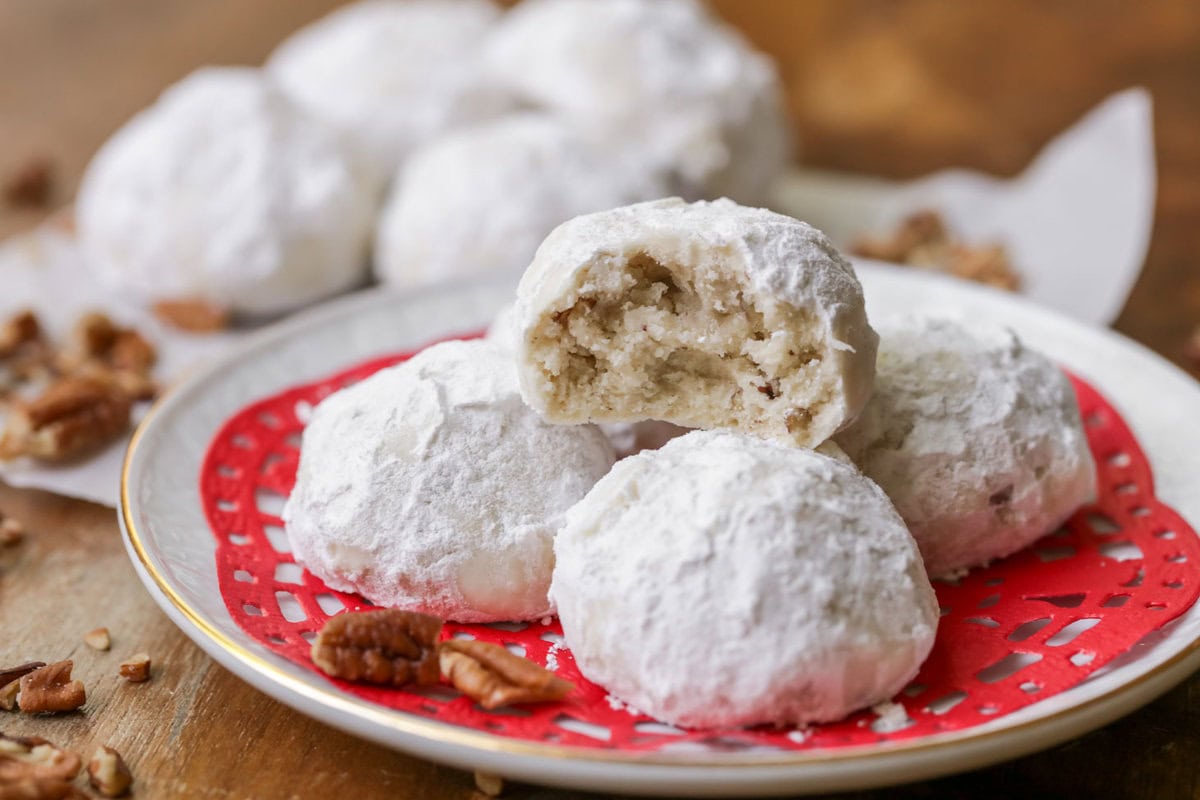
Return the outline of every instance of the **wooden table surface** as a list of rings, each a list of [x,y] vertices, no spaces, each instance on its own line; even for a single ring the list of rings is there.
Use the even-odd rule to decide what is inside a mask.
[[[943,166],[965,165],[1011,175],[1053,135],[1113,90],[1140,83],[1153,91],[1160,172],[1156,226],[1146,268],[1116,328],[1182,364],[1184,341],[1200,317],[1200,6],[1188,0],[1136,3],[1022,0],[1004,2],[719,0],[714,5],[778,58],[803,140],[800,158],[811,165],[909,177]],[[111,509],[0,485],[0,509],[25,521],[31,532],[25,544],[0,552],[0,662],[73,658],[90,694],[83,712],[52,718],[0,715],[0,730],[40,735],[83,752],[105,742],[124,753],[136,775],[136,796],[151,798],[467,798],[475,793],[470,775],[391,752],[324,727],[253,690],[207,658],[160,613],[133,575]],[[68,203],[84,165],[105,137],[169,83],[202,63],[258,63],[284,34],[336,4],[328,0],[106,0],[5,0],[0,5],[0,178],[34,156],[49,156],[57,167],[56,203]],[[1200,678],[1194,678],[1137,713],[1067,745],[985,770],[852,797],[1070,797],[1192,798],[1200,796]],[[154,679],[134,686],[116,679],[116,663],[139,650],[154,657]],[[33,226],[42,212],[0,211],[0,237]],[[82,646],[81,635],[100,624],[113,630],[113,651],[99,654]],[[505,795],[514,798],[569,798],[583,795],[514,784]]]

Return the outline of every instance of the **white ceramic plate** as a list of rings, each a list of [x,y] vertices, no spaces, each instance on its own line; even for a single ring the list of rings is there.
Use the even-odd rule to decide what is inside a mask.
[[[197,475],[209,441],[221,424],[249,401],[332,373],[372,357],[411,348],[436,337],[483,328],[512,294],[512,280],[467,287],[443,287],[397,296],[378,289],[352,296],[267,329],[232,355],[186,381],[151,413],[130,444],[122,481],[121,519],[130,556],[145,585],[169,617],[215,660],[270,696],[328,724],[397,749],[454,766],[532,782],[600,791],[717,796],[822,792],[904,782],[974,768],[1045,748],[1100,726],[1154,699],[1200,666],[1200,604],[1087,682],[982,726],[913,741],[828,752],[621,754],[512,740],[395,712],[344,694],[321,677],[301,669],[257,644],[229,617],[218,589],[212,537],[199,503]],[[950,310],[1011,325],[1030,343],[1084,377],[1109,398],[1132,427],[1154,470],[1158,496],[1196,527],[1200,525],[1200,428],[1194,421],[1200,406],[1200,386],[1148,350],[1110,332],[1088,328],[1012,296],[930,275],[866,264],[859,266],[872,317],[919,309]]]

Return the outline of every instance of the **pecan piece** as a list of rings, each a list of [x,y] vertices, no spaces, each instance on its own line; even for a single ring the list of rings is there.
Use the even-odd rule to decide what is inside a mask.
[[[80,317],[76,322],[72,332],[70,351],[76,357],[82,360],[105,357],[115,345],[121,330],[104,312],[89,312]]]
[[[70,660],[64,660],[40,668],[21,677],[18,703],[20,710],[26,713],[63,712],[75,710],[86,702],[86,692],[83,682],[70,678],[74,663]]]
[[[439,660],[442,673],[454,687],[476,701],[485,709],[490,710],[514,703],[540,702],[561,700],[574,689],[574,685],[527,659],[513,654],[502,646],[477,640],[463,640],[453,639],[441,643],[439,647]]]
[[[861,237],[851,245],[851,251],[856,255],[937,271],[1010,291],[1017,291],[1020,286],[1020,276],[1013,268],[1003,247],[997,244],[970,246],[955,239],[948,230],[939,214],[929,209],[912,213],[900,223],[890,235],[881,237]]]
[[[0,710],[9,711],[19,710],[18,704],[19,686],[19,680],[14,680],[0,687]]]
[[[132,683],[146,682],[151,676],[151,660],[148,654],[138,653],[119,665],[119,675]]]
[[[919,250],[944,242],[948,237],[946,229],[941,217],[937,212],[928,209],[915,212],[904,219],[890,235],[881,237],[861,237],[851,244],[851,251],[856,255],[896,263],[908,263],[911,257]]]
[[[222,330],[230,325],[230,313],[228,309],[201,299],[178,299],[176,300],[160,300],[153,305],[155,316],[165,323],[181,330],[197,333],[210,333]]]
[[[440,673],[436,645],[443,621],[430,615],[396,609],[381,609],[368,611],[343,613],[329,619],[322,628],[312,646],[311,656],[315,665],[328,675],[346,680],[397,686],[414,683],[421,684],[438,683]]]
[[[15,404],[4,431],[0,435],[0,460],[27,456],[48,461],[60,461],[84,454],[111,441],[127,429],[130,423],[131,400],[116,384],[89,375],[62,378],[32,402]]]
[[[109,746],[99,746],[89,761],[87,767],[88,783],[104,797],[118,797],[127,793],[133,781],[132,774],[119,752]]]
[[[146,374],[153,367],[157,359],[157,353],[154,347],[138,331],[131,329],[123,329],[117,335],[108,354],[111,365],[116,371]]]
[[[98,651],[108,651],[111,646],[111,639],[109,630],[105,627],[100,627],[88,632],[83,638],[86,645],[91,648]]]
[[[4,685],[12,681],[16,681],[28,674],[46,666],[46,662],[34,661],[4,669],[0,669],[0,685]]]
[[[498,797],[503,793],[504,785],[503,779],[499,776],[489,773],[475,771],[473,776],[475,785],[478,791],[487,797]]]
[[[42,329],[39,319],[31,310],[25,309],[13,315],[0,326],[0,358],[7,358],[15,354],[22,346],[42,340]]]
[[[0,732],[0,800],[80,800],[87,797],[70,783],[81,769],[81,760],[77,754],[59,748],[39,737],[8,737]]]
[[[47,207],[52,199],[54,184],[53,164],[47,157],[36,156],[28,159],[15,170],[5,181],[3,194],[5,202],[13,208],[31,208],[38,209]]]
[[[8,547],[18,544],[24,539],[25,533],[25,529],[22,523],[14,518],[6,518],[0,512],[0,548]]]

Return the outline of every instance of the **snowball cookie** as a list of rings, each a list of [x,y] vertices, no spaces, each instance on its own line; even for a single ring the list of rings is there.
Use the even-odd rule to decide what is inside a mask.
[[[491,272],[518,272],[528,266],[539,244],[559,224],[575,216],[668,195],[665,183],[634,167],[624,156],[598,146],[559,121],[539,114],[521,114],[449,134],[416,150],[399,174],[377,225],[375,255],[377,276],[386,283],[406,287]]]
[[[489,39],[485,58],[495,79],[525,101],[579,122],[642,157],[653,167],[669,170],[675,180],[674,191],[690,198],[729,196],[745,203],[765,203],[769,184],[786,166],[792,149],[779,76],[769,58],[753,49],[736,30],[717,19],[695,0],[525,0],[505,17]]]
[[[348,133],[368,153],[376,175],[381,183],[391,179],[406,153],[415,145],[453,125],[489,116],[510,107],[510,102],[486,81],[477,56],[485,35],[500,15],[498,7],[488,0],[367,0],[346,6],[295,33],[278,47],[265,66],[300,105]]]
[[[816,452],[729,432],[691,432],[657,449],[621,461],[569,512],[555,542],[556,563],[550,593],[557,606],[565,638],[583,675],[634,707],[664,721],[692,728],[826,722],[892,697],[912,679],[933,645],[939,609],[914,542],[885,493],[852,466]]]
[[[854,418],[871,393],[877,338],[867,321],[861,287],[851,266],[819,231],[790,217],[721,200],[689,204],[673,199],[641,204],[577,218],[560,226],[546,239],[520,283],[515,314],[522,393],[528,403],[553,422],[613,422],[661,419],[687,427],[731,428],[814,447]]]
[[[889,494],[919,544],[930,575],[941,576],[1011,554],[1059,526],[1078,507],[1095,496],[1096,474],[1071,384],[1053,362],[1024,346],[1014,333],[1004,328],[934,317],[906,317],[882,324],[875,393],[857,422],[835,438],[851,458]]]
[[[285,312],[356,285],[366,278],[368,238],[375,208],[371,184],[360,160],[333,130],[299,110],[257,70],[246,68],[202,68],[167,90],[155,104],[135,116],[104,145],[86,170],[76,204],[77,233],[84,259],[112,289],[141,301],[201,299],[233,311],[252,315]]]
[[[546,596],[553,564],[552,540],[563,515],[609,469],[614,459],[611,446],[597,427],[548,425],[521,402],[511,361],[492,345],[479,341],[442,343],[335,394],[318,405],[304,433],[296,485],[282,514],[296,561],[336,590],[357,592],[378,605],[406,608],[465,622],[535,619],[554,612]]]

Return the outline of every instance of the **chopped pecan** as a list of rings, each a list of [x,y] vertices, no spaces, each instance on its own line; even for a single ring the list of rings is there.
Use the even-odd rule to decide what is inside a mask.
[[[80,317],[76,322],[72,332],[70,350],[76,356],[81,359],[102,358],[107,356],[114,346],[122,330],[103,312],[89,312]]]
[[[970,246],[954,239],[938,213],[930,210],[921,210],[905,218],[890,235],[882,237],[861,237],[851,245],[851,250],[855,255],[944,272],[958,277],[1015,292],[1020,286],[1020,276],[1013,268],[1003,247],[997,244]]]
[[[0,548],[12,546],[19,543],[24,539],[25,533],[25,529],[22,523],[14,518],[8,517],[7,518],[0,514]]]
[[[4,185],[4,199],[7,204],[15,208],[46,208],[52,199],[54,185],[53,174],[53,163],[47,158],[38,156],[30,158],[8,177]]]
[[[17,313],[0,325],[0,358],[7,358],[13,355],[24,345],[40,341],[42,337],[42,330],[39,319],[31,310],[26,309]]]
[[[87,764],[88,783],[104,797],[118,797],[127,793],[133,781],[132,773],[117,750],[107,746],[100,746],[95,752]]]
[[[88,632],[84,637],[84,641],[87,646],[95,650],[102,651],[108,651],[111,646],[111,639],[109,630],[105,627],[100,627]]]
[[[28,674],[46,666],[45,662],[38,661],[35,661],[0,670],[0,685],[4,685],[11,681],[15,681]]]
[[[13,680],[6,684],[0,686],[0,710],[9,711],[18,710],[19,680]]]
[[[434,616],[396,609],[381,609],[368,611],[343,613],[329,619],[322,628],[312,646],[311,656],[314,663],[328,675],[346,680],[397,686],[414,683],[421,684],[437,683],[440,677],[436,644],[443,622]]]
[[[77,754],[58,748],[40,737],[8,737],[0,732],[0,800],[80,800],[87,797],[71,784],[80,770],[81,760]]]
[[[113,368],[118,371],[145,374],[153,367],[157,359],[156,349],[138,331],[131,329],[123,329],[118,334],[109,352],[109,360]]]
[[[119,675],[128,681],[134,683],[146,682],[150,677],[151,671],[151,660],[148,654],[138,653],[119,665]]]
[[[504,787],[504,782],[502,778],[493,774],[478,771],[474,771],[474,784],[479,792],[488,797],[498,797],[502,794]]]
[[[86,691],[82,682],[71,678],[73,664],[72,660],[64,660],[40,668],[21,677],[18,703],[20,710],[26,713],[55,712],[63,712],[75,710],[86,702]]]
[[[1009,262],[1005,249],[999,245],[992,244],[978,247],[972,247],[957,245],[951,248],[947,261],[947,271],[958,277],[1009,291],[1017,291],[1020,286],[1020,279]]]
[[[178,329],[196,333],[210,333],[222,330],[229,326],[231,316],[229,310],[202,299],[179,299],[177,300],[160,300],[154,304],[153,311],[160,320]]]
[[[489,710],[513,703],[541,702],[560,700],[573,690],[574,685],[531,661],[511,653],[502,646],[477,640],[464,640],[452,639],[439,644],[439,660],[442,673],[454,687],[478,702],[483,708]]]
[[[0,460],[27,456],[48,461],[66,460],[108,443],[126,430],[130,424],[131,400],[114,382],[102,380],[92,376],[73,376],[61,379],[33,401],[15,404],[7,420],[7,426],[0,436]]]
[[[891,234],[883,237],[861,237],[850,245],[852,252],[859,256],[897,263],[907,263],[914,253],[933,244],[944,242],[948,236],[943,220],[937,212],[928,209],[918,211],[903,219]]]

